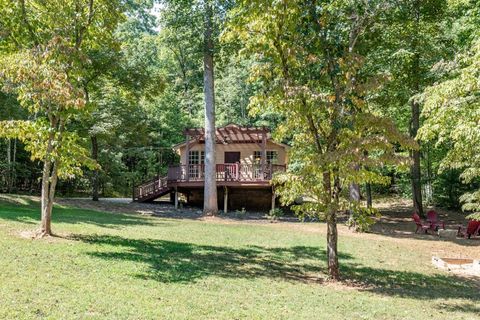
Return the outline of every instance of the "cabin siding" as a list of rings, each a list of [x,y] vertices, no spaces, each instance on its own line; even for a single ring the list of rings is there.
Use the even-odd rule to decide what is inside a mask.
[[[238,143],[234,144],[216,144],[215,148],[216,158],[216,164],[222,164],[225,162],[224,155],[225,152],[240,152],[240,163],[243,164],[249,165],[253,164],[253,157],[255,151],[261,151],[260,145],[253,143]],[[266,151],[277,151],[278,155],[278,164],[283,165],[287,164],[287,156],[286,151],[284,146],[274,143],[268,140],[266,146]],[[177,151],[180,155],[180,160],[183,165],[187,164],[186,155],[186,146],[182,145]],[[204,144],[195,143],[191,143],[189,147],[190,151],[198,150],[199,151],[204,151]]]

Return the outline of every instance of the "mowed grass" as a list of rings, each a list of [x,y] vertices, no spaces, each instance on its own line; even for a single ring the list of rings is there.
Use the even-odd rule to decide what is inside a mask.
[[[345,280],[339,283],[325,282],[325,238],[323,224],[310,224],[305,228],[281,223],[273,224],[165,219],[136,215],[113,214],[63,207],[54,208],[54,231],[60,236],[51,239],[33,240],[22,237],[22,232],[35,229],[38,223],[39,205],[22,198],[8,202],[0,200],[0,319],[331,319],[480,319],[480,291],[472,282],[434,269],[430,264],[430,255],[388,238],[373,240],[369,236],[342,235],[340,239],[341,272]]]

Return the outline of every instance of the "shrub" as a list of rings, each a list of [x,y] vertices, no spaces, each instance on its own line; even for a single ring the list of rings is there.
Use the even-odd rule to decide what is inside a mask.
[[[269,220],[273,221],[277,220],[281,217],[284,216],[284,211],[280,208],[277,208],[270,210],[266,216]]]
[[[373,208],[364,208],[358,207],[352,211],[346,225],[350,228],[354,228],[355,231],[360,232],[368,232],[372,226],[375,222],[374,217],[380,217],[380,212]]]

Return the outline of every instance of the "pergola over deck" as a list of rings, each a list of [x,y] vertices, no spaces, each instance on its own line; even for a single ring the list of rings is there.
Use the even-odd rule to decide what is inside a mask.
[[[215,134],[216,142],[217,144],[254,143],[259,144],[261,151],[261,166],[264,167],[266,163],[266,148],[267,140],[271,138],[270,130],[266,127],[241,127],[234,124],[230,124],[226,126],[217,128]],[[184,130],[183,133],[185,135],[186,155],[188,156],[191,145],[198,143],[205,143],[205,128],[190,128]]]
[[[216,143],[222,144],[239,143],[251,143],[264,144],[270,137],[270,130],[266,127],[242,127],[232,124],[226,126],[217,128],[215,133]],[[187,146],[191,139],[192,140],[197,143],[205,143],[205,132],[204,128],[190,128],[184,130],[183,133],[186,137],[186,142]]]

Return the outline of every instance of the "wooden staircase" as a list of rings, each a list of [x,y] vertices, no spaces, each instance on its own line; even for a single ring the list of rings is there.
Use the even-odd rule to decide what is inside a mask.
[[[167,186],[167,177],[161,177],[159,176],[138,186],[134,188],[133,200],[137,202],[145,202],[152,201],[156,199],[173,191],[173,188]]]

